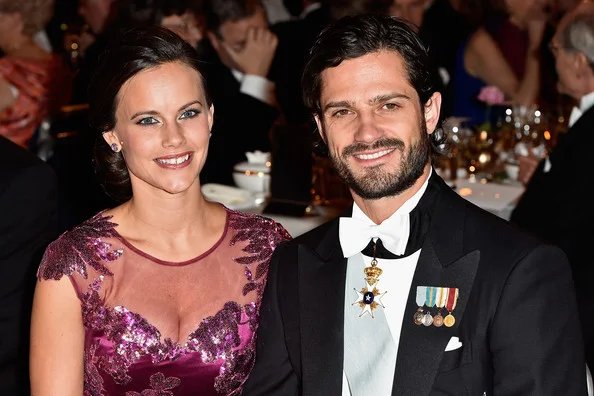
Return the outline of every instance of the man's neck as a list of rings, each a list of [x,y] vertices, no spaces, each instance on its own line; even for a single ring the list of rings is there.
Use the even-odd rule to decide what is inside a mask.
[[[431,164],[427,163],[423,172],[423,173],[410,188],[395,196],[391,196],[372,200],[362,198],[352,192],[353,198],[358,207],[376,224],[380,224],[388,218],[404,205],[404,204],[419,191],[431,173]]]

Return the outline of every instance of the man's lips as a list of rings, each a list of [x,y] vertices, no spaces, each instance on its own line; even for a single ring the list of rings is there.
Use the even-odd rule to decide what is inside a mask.
[[[352,155],[357,159],[362,160],[372,160],[380,158],[387,155],[391,153],[396,149],[394,148],[388,148],[390,149],[385,149],[373,152],[374,153],[356,153]]]

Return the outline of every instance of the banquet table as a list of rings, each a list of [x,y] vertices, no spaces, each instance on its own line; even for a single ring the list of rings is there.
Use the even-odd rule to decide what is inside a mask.
[[[472,203],[506,220],[509,220],[514,207],[525,189],[521,184],[512,182],[502,183],[488,182],[485,180],[466,178],[447,183],[460,195]],[[261,214],[274,220],[282,224],[294,238],[340,215],[341,211],[331,207],[319,206],[315,206],[311,214],[302,217],[298,217],[274,214],[262,214],[262,206],[248,211]]]

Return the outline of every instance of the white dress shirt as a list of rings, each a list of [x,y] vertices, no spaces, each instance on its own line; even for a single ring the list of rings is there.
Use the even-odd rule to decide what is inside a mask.
[[[232,68],[231,71],[236,80],[240,83],[240,92],[250,96],[272,106],[276,106],[275,85],[273,82],[264,77],[256,75],[245,74]]]
[[[386,308],[379,307],[375,310],[383,310],[393,341],[393,346],[387,354],[392,356],[384,356],[390,363],[390,367],[382,367],[380,378],[373,378],[374,392],[368,393],[378,396],[391,395],[396,360],[400,337],[401,329],[411,284],[421,251],[421,249],[406,257],[398,259],[377,259],[377,266],[383,270],[378,283],[379,290],[386,293],[381,300]],[[347,281],[345,287],[345,315],[359,315],[361,310],[357,305],[351,305],[357,298],[356,294],[349,285],[353,279],[360,288],[364,286],[364,274],[359,263],[362,259],[365,267],[370,265],[372,259],[360,253],[348,259],[347,264]],[[410,213],[417,205],[427,188],[429,177],[421,188],[395,212],[392,216]],[[374,224],[354,202],[352,217]],[[342,396],[363,396],[352,394],[349,384],[349,379],[343,370],[343,379]],[[348,348],[353,340],[354,335],[345,327],[345,334],[344,347]],[[360,320],[377,320],[367,315],[355,319]],[[372,342],[367,337],[366,343]]]

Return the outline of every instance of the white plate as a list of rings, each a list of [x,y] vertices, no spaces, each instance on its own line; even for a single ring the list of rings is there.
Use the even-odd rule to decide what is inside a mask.
[[[245,210],[254,208],[263,203],[265,198],[260,194],[254,193],[247,190],[235,187],[213,183],[202,185],[201,191],[207,200],[220,203],[233,210]]]

